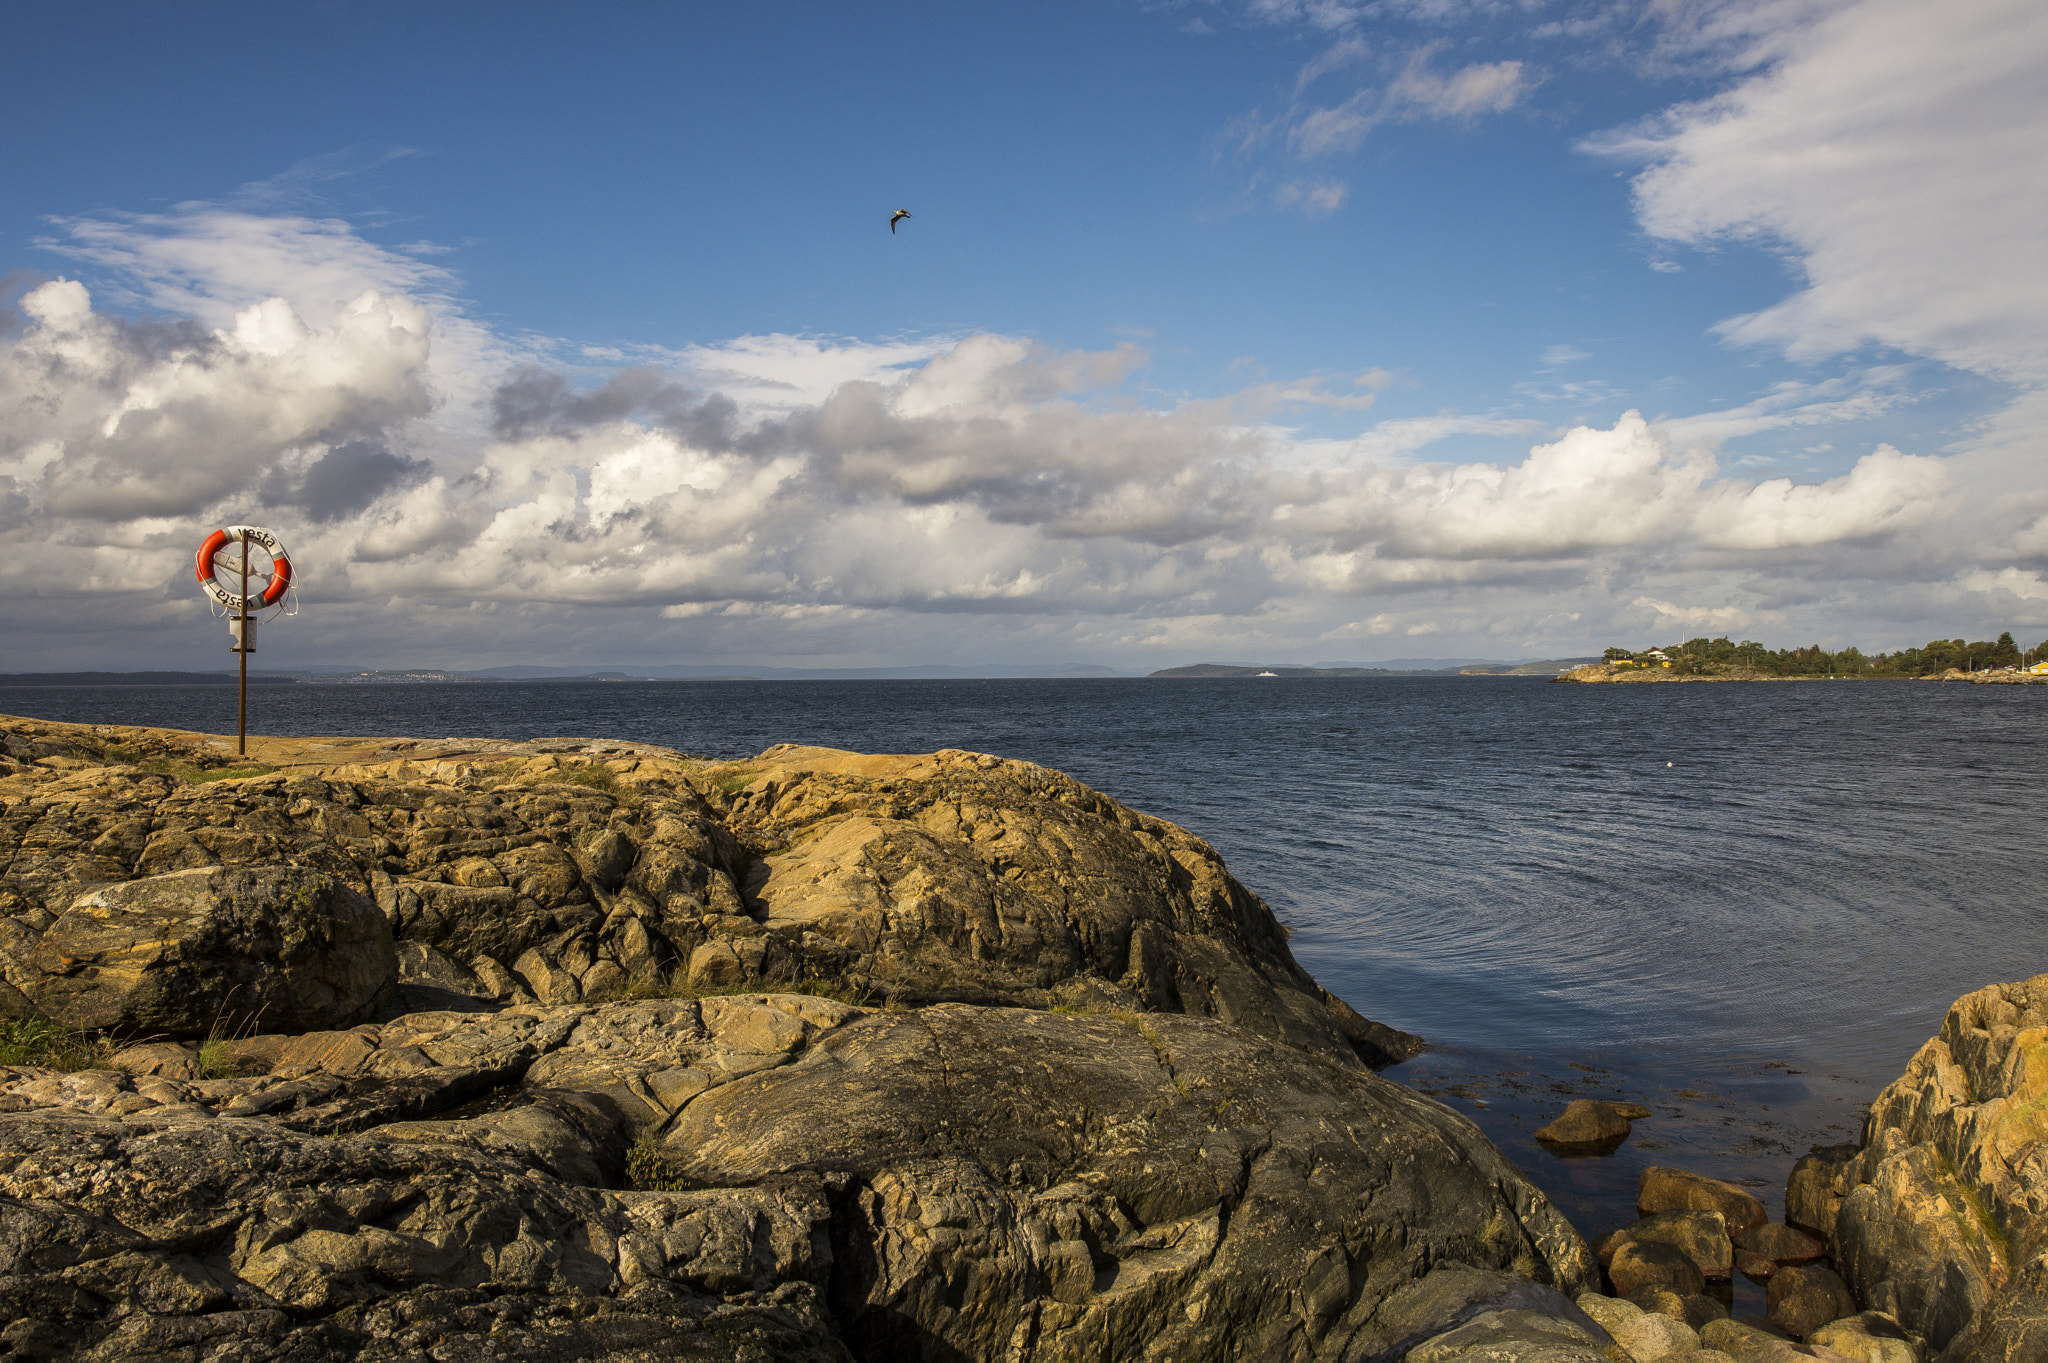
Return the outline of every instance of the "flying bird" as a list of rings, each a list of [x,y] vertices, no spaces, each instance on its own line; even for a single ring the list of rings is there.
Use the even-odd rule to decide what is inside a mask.
[[[892,235],[896,233],[896,228],[899,221],[910,218],[912,214],[907,210],[899,209],[893,213],[889,224]]]

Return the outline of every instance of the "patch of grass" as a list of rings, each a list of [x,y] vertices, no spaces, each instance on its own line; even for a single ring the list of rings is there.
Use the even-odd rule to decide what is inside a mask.
[[[0,1064],[39,1067],[71,1072],[106,1067],[107,1059],[119,1048],[113,1040],[101,1034],[69,1030],[44,1018],[13,1019],[0,1024]]]
[[[233,1039],[215,1032],[199,1045],[197,1057],[197,1078],[203,1080],[225,1079],[239,1077],[241,1072],[240,1060],[229,1050]]]
[[[594,1003],[669,999],[686,996],[679,992],[680,982],[678,975],[665,974],[658,969],[649,969],[632,976],[610,987],[585,995],[584,1002]]]
[[[205,783],[230,779],[239,779],[272,774],[274,769],[265,765],[257,764],[249,764],[205,770],[183,778],[192,784]]]
[[[698,1186],[684,1175],[679,1165],[667,1152],[660,1139],[658,1124],[649,1124],[642,1129],[627,1154],[625,1173],[628,1187],[634,1190],[661,1192],[685,1192],[695,1190]]]
[[[129,765],[183,782],[194,784],[271,774],[274,769],[265,765],[247,763],[208,767],[159,755],[147,755],[117,746],[107,746],[101,754],[103,760],[113,764]]]
[[[536,779],[539,784],[572,784],[592,789],[611,796],[626,808],[639,808],[642,802],[639,795],[620,781],[608,764],[599,759],[592,759],[584,763],[560,767],[542,774]]]
[[[734,764],[715,768],[703,774],[701,779],[719,792],[729,796],[735,794],[753,781],[755,777],[750,767],[744,764]]]

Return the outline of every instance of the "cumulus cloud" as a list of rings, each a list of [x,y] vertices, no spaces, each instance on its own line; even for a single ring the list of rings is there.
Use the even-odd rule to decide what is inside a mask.
[[[285,529],[328,648],[355,650],[411,637],[463,658],[548,655],[603,645],[616,658],[796,655],[818,661],[999,639],[1024,652],[1229,647],[1443,631],[1499,636],[1547,619],[1579,629],[1619,617],[1599,600],[1693,601],[1704,588],[1756,597],[1743,579],[1821,551],[1953,580],[1974,566],[1930,555],[1953,485],[1946,462],[1880,447],[1839,478],[1807,485],[1732,477],[1700,434],[1630,413],[1611,426],[1549,431],[1526,417],[1451,413],[1368,424],[1353,441],[1301,440],[1269,419],[1294,407],[1363,414],[1392,378],[1388,371],[1261,380],[1220,398],[1147,405],[1128,391],[1148,357],[1138,345],[1067,351],[995,334],[861,341],[767,335],[679,350],[620,347],[610,365],[500,338],[464,316],[452,280],[302,223],[273,231],[194,209],[180,233],[219,221],[233,240],[304,241],[319,285],[250,298],[272,267],[202,277],[182,261],[224,258],[189,242],[154,266],[151,228],[127,258],[123,297],[214,291],[188,314],[138,321],[101,306],[78,280],[46,280],[22,294],[20,331],[0,345],[0,550],[16,555],[7,625],[22,630],[90,608],[132,640],[187,630],[203,609],[182,580],[191,547],[214,525],[259,520]],[[1525,457],[1447,464],[1419,457],[1449,435],[1530,436]],[[298,302],[367,279],[382,283],[305,313]],[[2048,510],[2017,508],[2014,536]],[[1855,393],[1801,393],[1808,407]]]
[[[422,379],[427,353],[426,314],[413,302],[365,293],[341,306],[324,329],[308,328],[281,298],[256,304],[236,316],[231,327],[208,332],[193,324],[138,326],[94,313],[84,286],[63,279],[37,287],[20,304],[31,325],[13,345],[0,375],[0,400],[10,417],[0,432],[0,465],[33,469],[48,507],[59,516],[114,522],[192,515],[272,471],[280,458],[380,434],[428,413],[432,403]]]

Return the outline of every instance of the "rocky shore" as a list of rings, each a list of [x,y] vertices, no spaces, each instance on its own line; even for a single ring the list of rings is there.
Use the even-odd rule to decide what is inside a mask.
[[[1293,961],[1282,925],[1201,840],[1047,769],[971,752],[886,757],[782,746],[739,764],[604,741],[257,740],[245,766],[209,735],[0,719],[0,1017],[0,1340],[9,1357],[94,1359],[1505,1360],[1551,1363],[1846,1357],[1891,1363],[2048,1357],[2047,1156],[2048,978],[1971,995],[1874,1108],[1862,1145],[1815,1151],[1792,1174],[1787,1225],[1770,1226],[1749,1192],[1677,1169],[1645,1174],[1637,1223],[1591,1246],[1462,1116],[1376,1073],[1422,1045],[1328,995]],[[1636,1107],[1576,1104],[1549,1133],[1563,1147],[1625,1140]],[[1769,1319],[1732,1322],[1712,1283],[1741,1271],[1770,1283]]]

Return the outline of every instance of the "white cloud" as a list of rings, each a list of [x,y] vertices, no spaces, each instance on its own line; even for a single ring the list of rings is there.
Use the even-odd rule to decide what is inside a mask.
[[[1652,629],[1664,630],[1679,628],[1688,631],[1702,630],[1717,634],[1746,629],[1757,622],[1757,614],[1734,605],[1680,605],[1640,595],[1630,603],[1637,611],[1650,613]]]
[[[1693,520],[1693,533],[1702,546],[1755,551],[1878,538],[1934,518],[1948,489],[1948,472],[1938,459],[1905,455],[1888,445],[1881,445],[1843,476],[1815,485],[1795,485],[1788,479],[1774,479],[1743,489],[1731,487],[1701,507]]]
[[[1812,6],[1792,11],[1810,23],[1762,27],[1768,65],[1719,96],[1675,108],[1647,125],[1598,139],[1594,148],[1651,162],[1635,183],[1641,222],[1659,239],[1703,245],[1726,239],[1777,243],[1794,253],[1807,283],[1785,302],[1722,325],[1731,341],[1779,345],[1795,357],[1820,357],[1875,342],[2018,383],[2048,383],[2048,233],[2048,179],[2031,170],[2048,162],[2048,107],[2041,74],[2048,65],[2048,10],[2032,0],[1860,0],[1812,19]]]
[[[1544,429],[1545,423],[1529,418],[1482,417],[1448,413],[1429,417],[1395,419],[1381,422],[1345,446],[1346,462],[1354,463],[1361,460],[1380,461],[1402,459],[1451,436],[1468,434],[1502,436],[1516,436],[1534,434]]]
[[[1977,570],[1961,577],[1957,585],[1966,591],[1984,593],[1997,593],[2026,602],[2048,602],[2048,585],[2038,573],[2008,566],[1997,571]]]
[[[1402,70],[1382,88],[1364,87],[1339,104],[1292,114],[1287,138],[1292,151],[1304,158],[1354,152],[1375,127],[1388,122],[1465,119],[1488,113],[1501,113],[1517,105],[1533,86],[1520,60],[1471,64],[1445,74],[1433,66],[1434,47],[1413,53]]]
[[[1293,180],[1283,184],[1274,191],[1273,200],[1277,207],[1299,209],[1306,217],[1313,218],[1329,215],[1340,209],[1348,193],[1348,186],[1340,181],[1307,181]]]

